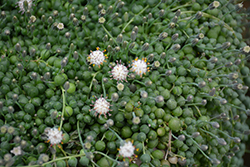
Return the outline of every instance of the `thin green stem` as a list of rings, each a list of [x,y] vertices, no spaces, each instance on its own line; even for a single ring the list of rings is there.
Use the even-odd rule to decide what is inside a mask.
[[[145,11],[149,6],[148,4],[145,8],[140,11],[140,12],[130,19],[130,20],[125,26],[122,30],[121,33],[123,33],[129,24],[130,26],[130,23],[132,23],[135,17],[135,16],[139,15]]]
[[[64,116],[65,109],[65,105],[66,101],[64,92],[66,91],[61,87],[63,100],[63,106],[61,119],[60,126],[59,125],[59,130],[61,130],[64,118],[63,116]]]
[[[114,133],[120,141],[124,141],[123,140],[114,130],[109,127],[108,129]]]
[[[106,97],[106,92],[104,82],[103,80],[104,76],[102,78],[102,83],[103,95],[105,99]]]
[[[112,37],[113,42],[114,41],[117,46],[118,44],[116,41],[113,37],[104,26],[103,24],[101,25],[104,30],[108,35],[111,39]]]
[[[211,158],[206,155],[201,149],[198,143],[194,140],[193,139],[191,136],[186,133],[187,132],[182,131],[183,134],[190,138],[193,142],[194,143],[197,145],[197,149],[199,149],[199,150],[207,159],[211,161]]]

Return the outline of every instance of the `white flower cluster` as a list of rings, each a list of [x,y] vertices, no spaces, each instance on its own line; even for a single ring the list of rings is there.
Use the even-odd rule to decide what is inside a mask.
[[[53,145],[60,144],[63,138],[62,131],[60,131],[56,128],[50,128],[47,133],[48,141],[49,142]]]
[[[146,74],[146,72],[147,72],[149,68],[147,66],[147,59],[145,58],[140,59],[136,58],[137,59],[133,60],[131,71],[135,72],[136,74],[142,76],[142,74]]]
[[[114,79],[118,81],[121,81],[126,80],[129,70],[128,72],[127,66],[126,68],[125,66],[121,64],[117,64],[112,70],[111,72]]]
[[[22,153],[21,146],[17,146],[19,147],[14,147],[10,152],[14,154],[15,156],[23,154]]]
[[[120,145],[119,153],[121,156],[126,157],[132,157],[134,154],[135,148],[132,143],[132,142],[129,141],[125,143],[121,146]]]
[[[89,55],[87,60],[91,63],[89,64],[93,64],[93,66],[97,65],[99,66],[103,64],[104,61],[105,63],[105,59],[107,55],[103,54],[105,53],[102,53],[106,51],[101,51],[100,52],[99,47],[95,48],[98,50],[94,51],[91,51],[90,55]]]
[[[110,108],[110,103],[106,101],[106,99],[102,97],[98,99],[97,99],[94,104],[94,110],[95,110],[97,114],[101,115],[102,113],[106,118],[106,114],[110,111],[109,106]]]
[[[17,3],[18,6],[15,7],[18,7],[19,5],[20,11],[18,12],[22,12],[22,14],[26,11],[25,6],[24,6],[26,2],[27,4],[27,9],[30,10],[32,6],[32,1],[34,0],[19,0]]]

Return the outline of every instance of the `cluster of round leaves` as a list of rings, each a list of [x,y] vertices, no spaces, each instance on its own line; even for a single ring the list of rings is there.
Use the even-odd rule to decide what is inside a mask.
[[[250,85],[249,68],[245,65],[249,54],[249,48],[242,38],[243,27],[239,26],[242,22],[242,5],[229,3],[225,0],[214,1],[198,0],[194,3],[190,1],[159,1],[155,0],[139,1],[70,1],[41,1],[21,0],[17,3],[13,0],[8,0],[1,8],[1,23],[0,50],[1,54],[0,69],[0,132],[1,141],[0,166],[37,165],[52,166],[53,154],[59,159],[53,160],[59,166],[75,166],[79,163],[83,166],[89,166],[94,163],[101,167],[112,166],[167,166],[178,164],[184,166],[211,164],[216,165],[243,166],[242,158],[249,133],[249,128],[246,122],[250,106],[246,92]],[[114,125],[107,128],[107,119],[113,119]],[[115,134],[128,142],[122,146],[120,140]],[[127,157],[127,152],[138,156]],[[126,156],[115,160],[119,154]],[[54,128],[62,126],[60,131]],[[44,143],[49,139],[53,140],[49,143]],[[80,135],[85,145],[81,144]],[[123,151],[126,146],[130,151]],[[107,112],[111,114],[103,117]]]

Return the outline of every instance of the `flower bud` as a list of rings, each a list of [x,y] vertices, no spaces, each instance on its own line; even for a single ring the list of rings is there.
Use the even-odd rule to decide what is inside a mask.
[[[210,96],[214,96],[216,91],[217,90],[213,87],[210,91],[209,94]]]
[[[165,73],[166,76],[170,76],[172,74],[172,70],[167,70]]]
[[[152,19],[152,13],[149,13],[148,16],[148,20]]]
[[[241,141],[242,140],[238,137],[234,137],[233,139],[235,143],[240,143]]]
[[[182,160],[182,158],[178,158],[178,162],[181,166],[185,166],[187,162],[187,160],[183,158]]]
[[[162,40],[168,37],[168,33],[164,32],[162,32],[159,36],[159,40]]]
[[[118,46],[115,47],[115,52],[119,52],[120,51],[120,47]]]
[[[93,136],[89,135],[86,137],[86,138],[88,142],[92,142],[93,140]]]
[[[199,132],[195,132],[193,133],[192,134],[192,138],[195,138],[199,136],[201,134]]]
[[[203,145],[200,146],[200,147],[202,151],[206,151],[208,148],[208,146],[203,144]]]
[[[175,44],[170,48],[173,49],[175,52],[179,50],[181,46],[179,44]]]
[[[179,135],[178,138],[179,141],[184,141],[185,139],[185,135],[181,134],[183,135]]]
[[[47,43],[45,47],[48,51],[49,50],[51,49],[51,44],[49,43]]]
[[[119,98],[119,97],[118,93],[113,93],[111,96],[111,100],[114,102],[116,102]]]
[[[111,14],[113,11],[113,6],[109,6],[107,10],[107,14]]]
[[[18,63],[17,66],[18,69],[21,70],[23,69],[23,65],[20,63]]]
[[[222,105],[226,104],[227,102],[227,100],[225,99],[221,99],[219,100]]]
[[[227,62],[225,65],[225,67],[229,68],[230,67],[234,64],[231,62]]]
[[[53,18],[50,16],[49,15],[48,22],[50,25],[53,21]]]
[[[224,50],[228,49],[231,45],[231,43],[230,42],[226,42],[222,44],[221,47],[217,48],[219,49],[223,49]]]
[[[220,126],[218,122],[210,122],[211,126],[214,128],[218,129]]]
[[[162,52],[160,56],[162,60],[163,59],[166,57],[166,53],[164,52]]]
[[[218,159],[214,158],[211,160],[211,163],[214,165],[219,165],[221,163]]]
[[[178,20],[178,17],[176,16],[174,16],[171,21],[176,24]]]
[[[159,103],[164,101],[164,97],[160,95],[155,98],[156,103]]]
[[[165,12],[164,9],[161,9],[159,12],[159,17],[163,17]]]
[[[18,42],[15,46],[16,51],[20,52],[21,50],[21,46]]]
[[[15,103],[18,99],[18,94],[13,94],[12,98],[14,102],[15,100]]]
[[[116,19],[119,15],[117,12],[115,13],[111,16],[112,20]]]
[[[178,39],[179,35],[178,33],[175,33],[172,37],[171,39],[174,41],[176,41]]]
[[[175,16],[179,17],[181,13],[181,11],[182,10],[178,9],[175,14]]]
[[[113,50],[113,49],[111,45],[109,45],[107,46],[107,50],[110,54]]]
[[[207,100],[205,99],[204,98],[201,102],[201,105],[205,106],[207,104]]]
[[[141,98],[147,98],[148,97],[148,93],[145,91],[141,91],[140,96],[141,94]]]
[[[79,57],[78,52],[76,51],[74,51],[73,56],[73,57],[76,61]]]
[[[145,43],[142,47],[142,51],[145,51],[149,49],[149,43]]]
[[[211,57],[209,60],[210,62],[214,64],[215,63],[219,60],[218,59],[217,57]]]
[[[129,49],[133,49],[135,45],[135,42],[133,42],[129,45]]]
[[[65,92],[66,91],[68,90],[70,86],[69,81],[66,81],[64,85]]]
[[[114,121],[112,119],[108,119],[107,122],[106,122],[109,127],[113,126],[114,125]]]
[[[18,136],[17,135],[14,139],[14,143],[19,143],[21,140],[22,139]]]
[[[123,37],[122,34],[119,34],[117,37],[116,41],[119,43],[121,43],[123,41]]]
[[[194,95],[191,95],[187,96],[187,101],[190,102],[192,101],[194,97],[192,96]]]
[[[123,41],[122,44],[122,48],[125,49],[127,48],[128,42],[127,41]]]
[[[194,46],[199,42],[199,39],[198,38],[194,38],[191,42],[191,45]]]
[[[8,112],[11,113],[15,112],[14,111],[14,110],[13,106],[9,106],[8,108]]]
[[[218,144],[222,145],[223,146],[227,145],[227,142],[223,139],[225,138],[217,138]]]
[[[195,16],[195,20],[196,18],[197,20],[201,18],[203,14],[203,12],[199,11],[198,11]]]
[[[85,15],[81,15],[81,19],[83,23],[84,22],[86,21],[86,16]]]

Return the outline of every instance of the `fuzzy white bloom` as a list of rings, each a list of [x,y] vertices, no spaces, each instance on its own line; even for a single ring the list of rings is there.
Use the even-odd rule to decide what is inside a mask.
[[[27,3],[27,9],[30,10],[32,6],[32,1],[34,0],[19,0],[17,3],[18,6],[15,7],[18,7],[19,5],[20,11],[18,12],[22,12],[22,15],[26,10],[24,4],[25,3]]]
[[[148,70],[149,68],[147,66],[147,62],[146,64],[147,59],[146,58],[142,58],[142,60],[141,60],[137,58],[134,60],[133,61],[131,71],[135,72],[136,74],[142,76],[142,74],[147,74],[145,73],[150,70]]]
[[[48,143],[49,142],[53,145],[60,144],[63,138],[62,131],[60,131],[56,128],[50,128],[48,131],[47,135],[48,139]]]
[[[133,142],[127,141],[129,142],[124,143],[124,145],[120,146],[119,153],[121,156],[126,157],[130,157],[134,155],[135,148],[132,143]]]
[[[129,70],[128,72],[127,66],[126,68],[125,66],[121,64],[117,64],[112,70],[111,72],[114,79],[118,81],[121,81],[126,80]]]
[[[21,155],[22,152],[21,147],[22,146],[17,146],[19,147],[14,147],[10,152],[14,154],[15,156],[20,155]]]
[[[91,51],[90,55],[89,55],[87,60],[91,63],[89,64],[97,65],[99,66],[103,64],[104,61],[105,63],[105,59],[107,55],[106,55],[102,52],[105,52],[105,49],[104,51],[100,51],[99,48],[100,47],[95,48],[98,50],[94,51]]]
[[[110,103],[106,101],[106,99],[102,97],[98,99],[97,99],[95,103],[94,104],[94,110],[97,112],[95,113],[100,115],[103,114],[106,118],[106,114],[110,111],[109,106],[110,108]]]

